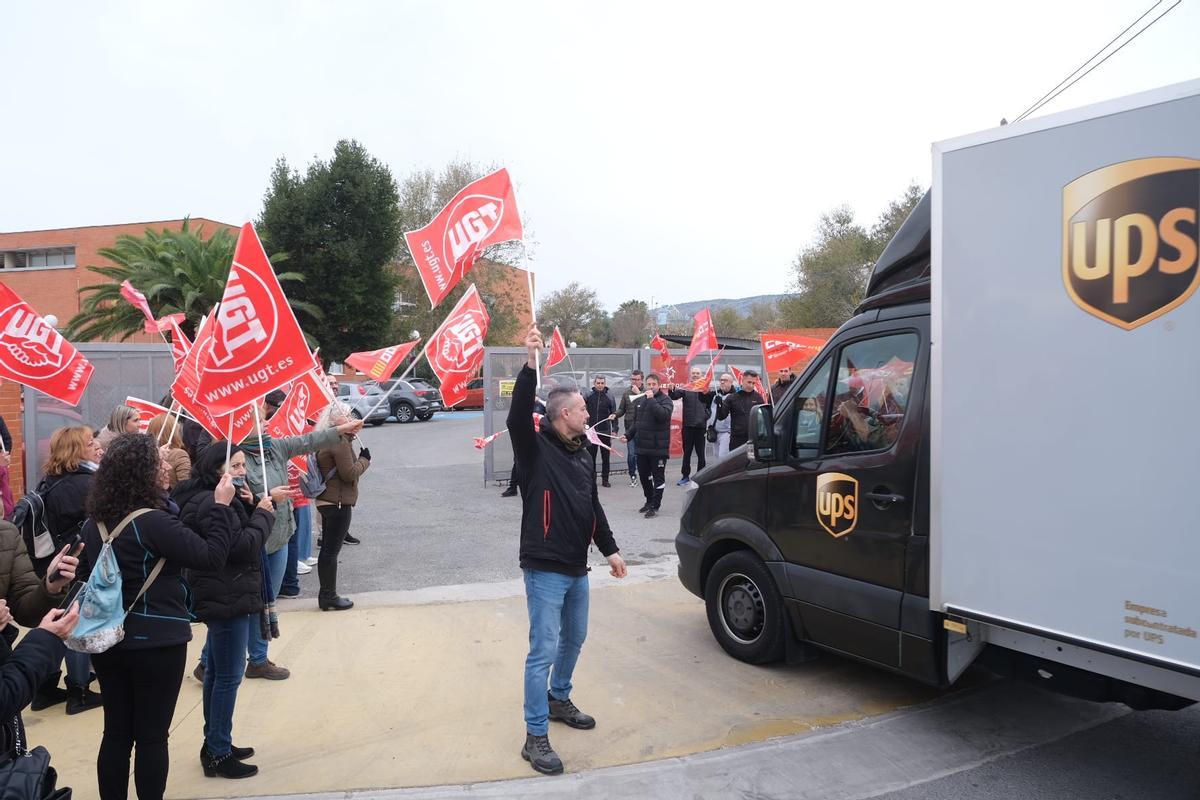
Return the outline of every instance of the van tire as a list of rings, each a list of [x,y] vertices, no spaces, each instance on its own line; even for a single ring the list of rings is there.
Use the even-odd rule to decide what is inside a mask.
[[[752,551],[740,550],[725,555],[712,567],[705,584],[705,599],[708,621],[714,637],[725,651],[738,660],[753,664],[764,664],[778,661],[783,658],[787,628],[785,624],[783,602],[772,577],[764,563]]]

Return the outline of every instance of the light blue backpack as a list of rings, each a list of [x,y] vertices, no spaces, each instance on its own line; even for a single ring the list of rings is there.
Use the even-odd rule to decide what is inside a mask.
[[[103,544],[85,586],[79,594],[80,618],[70,635],[65,641],[66,647],[77,652],[94,654],[105,652],[123,640],[124,636],[123,622],[128,612],[123,603],[123,585],[120,567],[111,544],[133,520],[152,509],[144,508],[129,513],[118,525],[110,536],[104,523],[96,522]],[[160,573],[166,560],[161,557],[151,571],[130,608],[143,596]]]

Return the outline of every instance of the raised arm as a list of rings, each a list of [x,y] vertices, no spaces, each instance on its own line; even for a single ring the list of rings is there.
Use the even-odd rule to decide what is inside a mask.
[[[534,429],[532,416],[536,391],[537,377],[534,367],[543,345],[540,333],[534,324],[525,339],[528,355],[527,363],[517,377],[510,403],[510,408],[506,423],[518,461],[528,464],[532,462],[536,456],[536,434]]]

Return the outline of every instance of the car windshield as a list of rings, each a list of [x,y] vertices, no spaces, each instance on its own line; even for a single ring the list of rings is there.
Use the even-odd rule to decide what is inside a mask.
[[[414,389],[423,390],[430,390],[434,388],[431,384],[421,380],[411,380],[411,385]]]

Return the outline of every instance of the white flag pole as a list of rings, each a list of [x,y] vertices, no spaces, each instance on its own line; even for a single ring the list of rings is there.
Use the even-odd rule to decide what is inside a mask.
[[[267,484],[267,477],[265,461],[265,452],[262,441],[261,417],[259,407],[259,402],[256,400],[253,405],[254,409],[256,433],[258,438],[263,478],[263,485],[264,487],[263,496],[268,496],[271,488]],[[232,415],[231,417],[231,432],[232,430]]]
[[[175,418],[167,439],[168,446],[173,439],[177,429],[182,411],[183,409],[181,404],[176,403]],[[165,428],[165,422],[164,424],[164,430]]]
[[[529,268],[528,247],[523,240],[523,258],[527,279],[531,310],[531,322],[535,327],[537,323],[533,276]],[[536,386],[537,390],[541,390],[542,379],[540,369],[540,351],[535,351],[535,362]]]
[[[234,414],[230,414],[229,430],[227,438],[226,456],[225,465],[225,472],[229,473],[229,463],[231,456],[232,439],[234,427]]]

